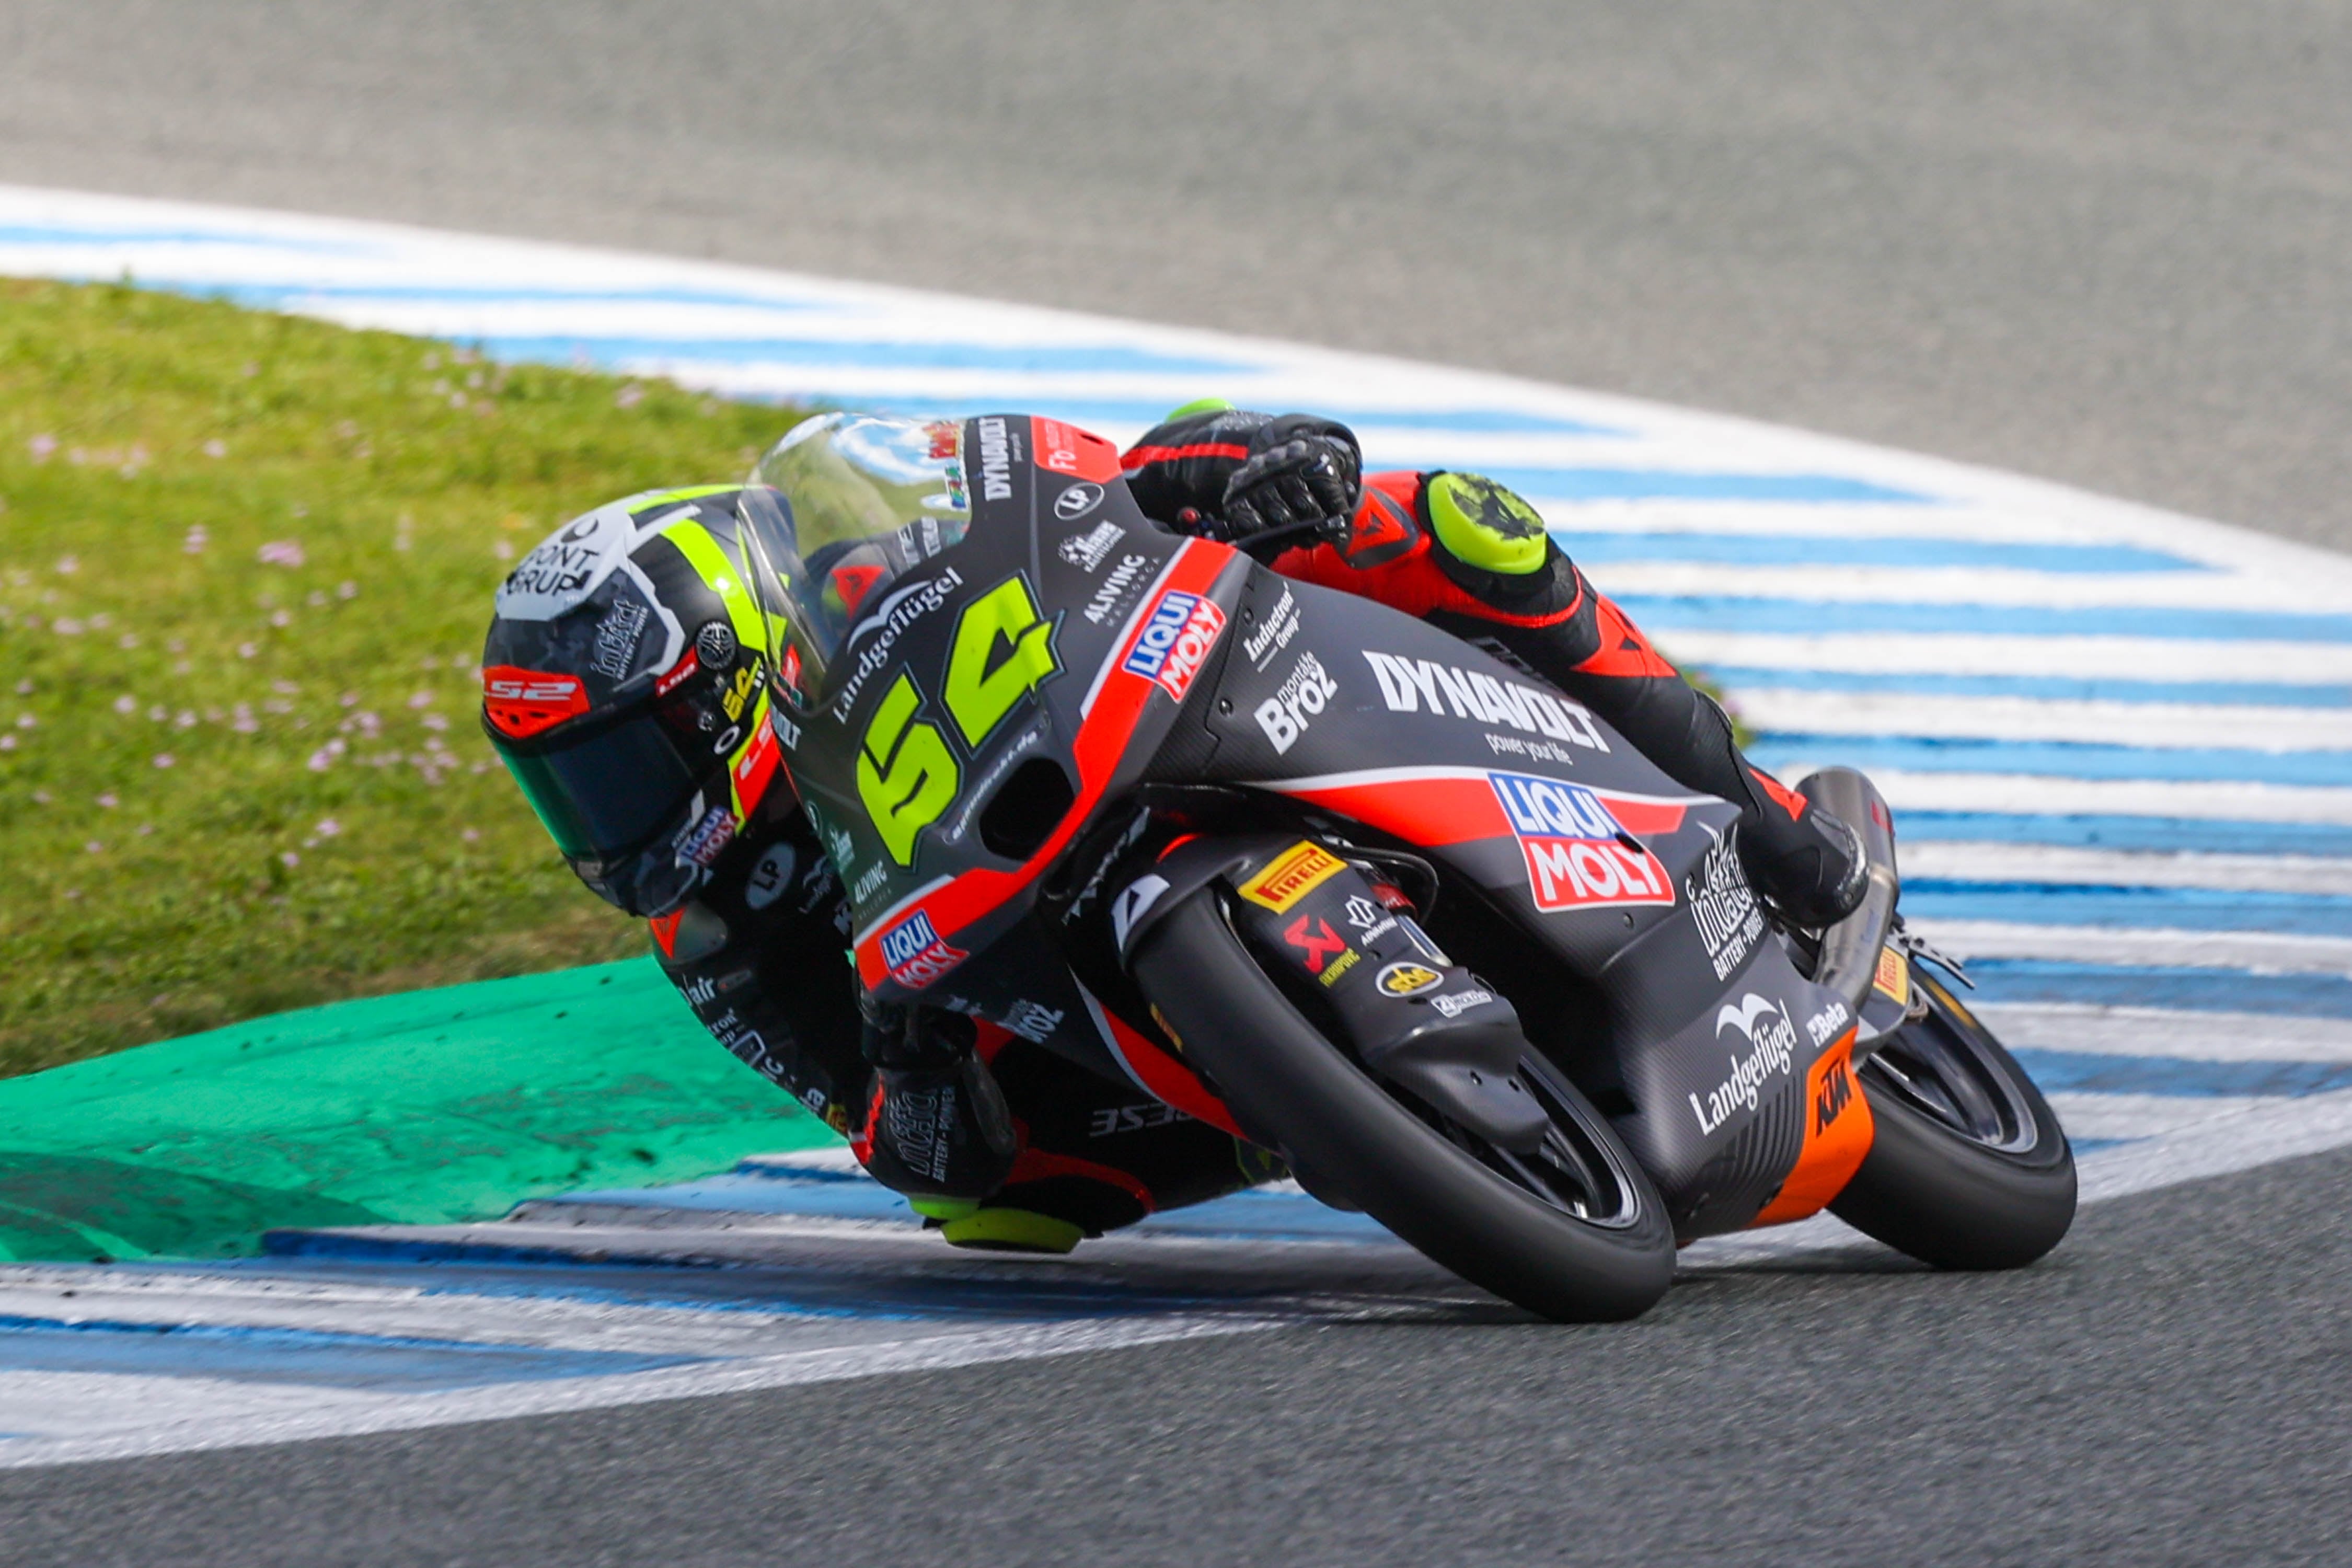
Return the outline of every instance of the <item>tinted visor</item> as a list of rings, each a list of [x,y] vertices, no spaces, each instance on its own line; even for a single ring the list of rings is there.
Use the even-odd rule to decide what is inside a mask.
[[[637,849],[666,828],[672,828],[689,805],[712,761],[707,756],[688,756],[680,747],[696,742],[678,734],[649,707],[616,724],[598,728],[577,740],[562,739],[544,748],[519,749],[503,742],[497,747],[535,812],[567,859],[614,860]]]

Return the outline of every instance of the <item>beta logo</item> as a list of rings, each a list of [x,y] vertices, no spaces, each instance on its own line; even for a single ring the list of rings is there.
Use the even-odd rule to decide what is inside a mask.
[[[1672,882],[1655,855],[1625,832],[1596,793],[1579,784],[1532,775],[1492,772],[1488,777],[1523,851],[1531,891],[1538,909],[1548,911],[1643,904],[1674,905],[1676,897]]]
[[[1212,599],[1171,589],[1164,590],[1150,610],[1122,666],[1125,672],[1154,681],[1171,698],[1181,702],[1225,626],[1225,615]]]
[[[883,960],[892,980],[908,990],[922,990],[950,972],[970,955],[940,939],[926,911],[919,909],[882,936],[879,942]]]

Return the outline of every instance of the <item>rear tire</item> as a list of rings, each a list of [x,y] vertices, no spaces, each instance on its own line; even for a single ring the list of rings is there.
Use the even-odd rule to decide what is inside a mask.
[[[2065,1236],[2076,1208],[2076,1177],[2071,1148],[2054,1113],[2024,1070],[1979,1021],[1914,961],[1910,979],[1928,1002],[1927,1016],[1903,1025],[1865,1059],[1856,1074],[1876,1127],[1872,1150],[1830,1212],[1885,1244],[1939,1268],[1973,1270],[2015,1268],[2040,1259]]]
[[[1561,1322],[1632,1319],[1655,1302],[1672,1282],[1675,1248],[1663,1202],[1603,1117],[1529,1046],[1522,1061],[1521,1079],[1551,1112],[1554,1127],[1542,1155],[1511,1156],[1373,1078],[1301,1015],[1241,945],[1212,890],[1196,895],[1164,917],[1140,942],[1132,965],[1139,986],[1179,1038],[1188,1064],[1210,1078],[1252,1138],[1279,1148],[1311,1191],[1328,1192],[1361,1208],[1418,1250],[1461,1277],[1538,1315]]]

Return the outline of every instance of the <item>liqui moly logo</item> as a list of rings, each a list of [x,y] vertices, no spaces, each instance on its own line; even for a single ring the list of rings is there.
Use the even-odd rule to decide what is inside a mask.
[[[880,937],[880,951],[892,981],[909,990],[922,990],[945,975],[969,956],[966,952],[950,946],[939,937],[926,911],[919,909]]]
[[[1153,680],[1172,698],[1181,702],[1226,624],[1222,609],[1208,597],[1170,589],[1163,591],[1150,611],[1122,667],[1126,672]]]
[[[1487,775],[1523,851],[1531,891],[1538,908],[1547,911],[1638,904],[1674,904],[1674,886],[1655,855],[1625,832],[1596,793],[1578,784],[1533,775],[1496,773]]]

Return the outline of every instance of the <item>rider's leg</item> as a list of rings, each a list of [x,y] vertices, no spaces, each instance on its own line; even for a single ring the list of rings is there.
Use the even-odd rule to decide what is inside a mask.
[[[1472,475],[1391,473],[1370,476],[1351,538],[1343,546],[1293,552],[1276,563],[1285,573],[1382,600],[1497,648],[1595,711],[1679,784],[1725,798],[1741,809],[1741,860],[1757,889],[1800,926],[1825,926],[1853,910],[1864,891],[1864,867],[1852,829],[1787,789],[1739,753],[1729,721],[1717,703],[1693,689],[1617,607],[1596,592],[1548,534],[1532,506],[1493,480]]]
[[[1223,1196],[1280,1174],[1269,1155],[1165,1106],[1127,1083],[1112,1081],[998,1029],[983,1027],[978,1050],[1003,1090],[1018,1139],[1019,1151],[1005,1183],[970,1216],[948,1220],[941,1227],[946,1238],[960,1245],[1034,1251],[1067,1251],[1084,1237],[1135,1223],[1149,1215]]]

